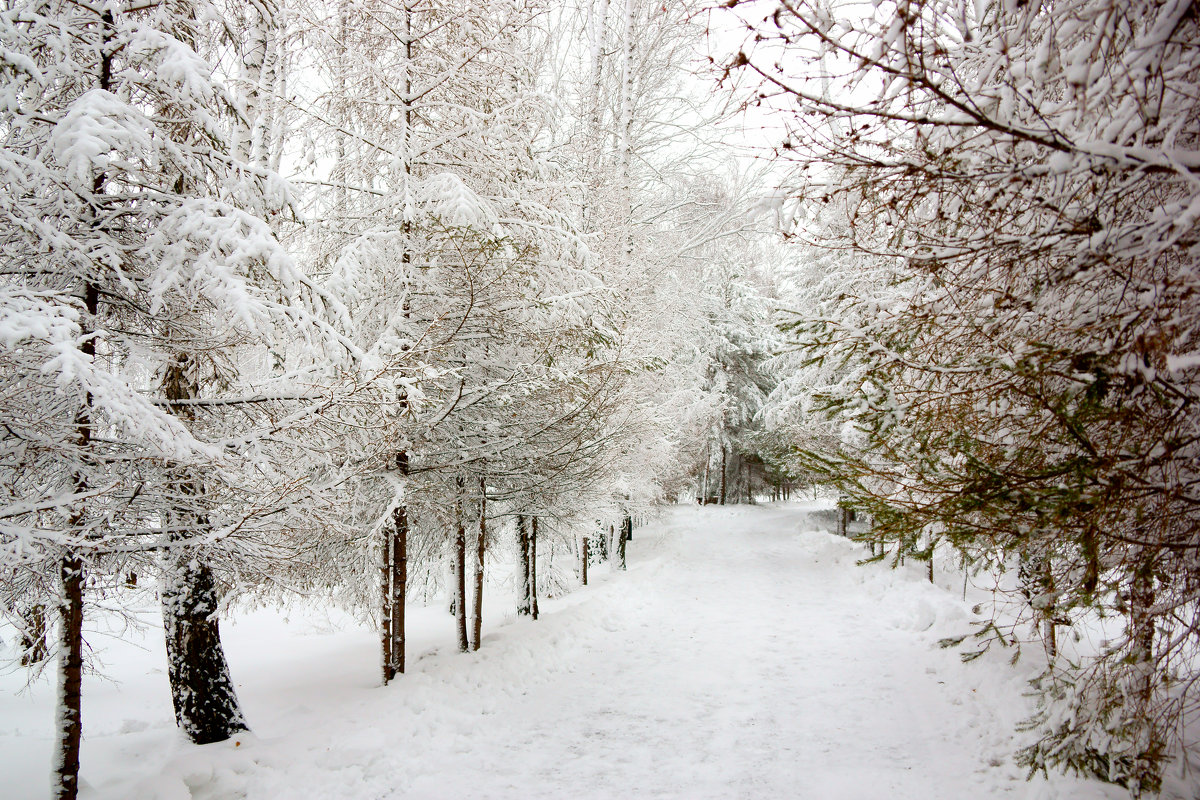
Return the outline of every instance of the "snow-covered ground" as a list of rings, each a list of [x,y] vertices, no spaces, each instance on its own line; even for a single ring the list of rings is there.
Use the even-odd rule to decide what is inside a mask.
[[[972,612],[956,593],[925,583],[919,568],[857,567],[861,546],[813,529],[809,504],[676,509],[634,533],[627,574],[596,571],[592,585],[543,604],[541,620],[514,619],[507,591],[493,591],[484,646],[474,655],[454,652],[451,617],[437,608],[411,610],[410,672],[385,689],[378,686],[375,635],[335,613],[311,609],[249,612],[222,626],[230,662],[254,734],[216,745],[191,747],[173,727],[159,631],[119,638],[91,637],[106,675],[85,682],[83,770],[87,798],[263,798],[811,798],[815,800],[978,800],[996,797],[1086,800],[1127,797],[1115,787],[1061,777],[1027,782],[1012,760],[1014,723],[1029,712],[1022,669],[1010,670],[1001,657],[965,664],[936,640],[966,630]],[[47,796],[52,719],[50,674],[23,691],[23,670],[0,676],[0,795],[11,800]]]

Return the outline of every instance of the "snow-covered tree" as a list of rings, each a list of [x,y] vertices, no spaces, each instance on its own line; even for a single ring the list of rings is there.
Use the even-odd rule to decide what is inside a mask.
[[[5,563],[45,592],[50,571],[58,576],[61,747],[56,771],[58,796],[73,797],[77,787],[85,584],[97,586],[124,573],[118,566],[161,552],[162,584],[171,682],[179,723],[195,741],[214,741],[245,727],[221,651],[216,619],[220,590],[209,560],[249,536],[279,500],[280,487],[247,478],[246,459],[256,457],[255,436],[228,424],[220,409],[281,396],[267,353],[275,340],[302,337],[304,280],[277,243],[266,221],[288,203],[283,186],[269,171],[239,158],[238,131],[246,129],[245,105],[218,81],[220,72],[203,54],[210,44],[212,8],[203,3],[90,4],[14,3],[0,17],[6,55],[3,136],[4,192],[3,259],[4,373]]]
[[[306,232],[303,247],[330,272],[327,284],[349,307],[347,335],[364,354],[356,366],[370,401],[345,406],[342,420],[367,434],[331,468],[351,475],[344,485],[357,487],[353,527],[368,531],[379,556],[378,587],[366,586],[361,568],[344,570],[359,605],[379,595],[385,682],[403,669],[403,610],[410,546],[423,555],[416,566],[425,576],[440,576],[439,559],[450,558],[457,574],[465,570],[467,520],[480,479],[491,498],[511,503],[527,496],[531,470],[565,467],[543,462],[557,453],[568,460],[575,451],[565,430],[585,414],[569,405],[581,396],[583,410],[599,404],[581,387],[601,370],[584,371],[582,354],[605,338],[602,305],[612,300],[585,265],[586,253],[569,212],[572,206],[563,172],[544,153],[543,133],[551,111],[539,86],[545,37],[536,3],[419,3],[377,9],[339,4],[314,7],[322,94],[305,100],[314,128],[310,168],[322,173],[299,180],[312,188],[306,209],[319,223]],[[456,610],[466,614],[465,581],[455,579]]]
[[[826,317],[800,320],[795,333],[812,353],[843,364],[855,383],[826,398],[837,422],[853,432],[836,452],[815,454],[811,461],[875,514],[880,539],[905,542],[935,534],[982,561],[999,554],[1025,563],[1025,592],[1050,658],[1036,740],[1020,756],[1033,769],[1061,765],[1125,784],[1136,794],[1153,791],[1180,742],[1181,720],[1193,705],[1196,591],[1197,391],[1195,268],[1197,23],[1192,4],[1088,0],[1048,3],[937,3],[912,0],[849,15],[827,2],[740,4],[738,13],[754,34],[730,68],[755,77],[761,104],[796,108],[780,152],[794,167],[791,196],[811,209],[829,206],[848,221],[829,243],[884,262],[891,275],[879,296],[842,298]],[[1099,615],[1124,619],[1124,631],[1095,651],[1062,656],[1056,628]]]

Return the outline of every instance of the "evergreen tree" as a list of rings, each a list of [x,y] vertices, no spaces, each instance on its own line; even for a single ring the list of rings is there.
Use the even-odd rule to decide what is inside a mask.
[[[732,68],[756,76],[762,103],[784,98],[800,110],[780,152],[798,168],[788,189],[808,213],[824,207],[846,220],[825,243],[880,264],[883,285],[866,295],[840,294],[820,316],[798,313],[792,333],[813,358],[840,367],[840,387],[818,397],[844,436],[832,451],[811,451],[805,460],[875,516],[877,538],[930,555],[935,538],[953,543],[977,564],[1021,562],[1026,612],[1049,656],[1035,741],[1020,756],[1032,770],[1060,765],[1121,783],[1137,794],[1156,791],[1165,762],[1179,749],[1181,716],[1190,705],[1196,594],[1196,343],[1195,194],[1197,21],[1191,4],[1094,0],[1053,3],[934,3],[913,0],[850,18],[826,2],[744,4],[739,10],[760,36],[733,59]],[[1096,651],[1063,655],[1056,629],[1100,614],[1125,620],[1125,632]]]
[[[97,7],[55,2],[16,4],[3,14],[6,84],[3,157],[8,182],[5,196],[3,313],[10,322],[5,347],[7,398],[24,398],[5,410],[8,504],[4,553],[23,553],[13,565],[23,575],[58,574],[61,745],[56,793],[73,797],[77,787],[84,587],[120,578],[154,552],[162,552],[164,614],[173,694],[179,723],[195,741],[214,741],[245,727],[222,656],[215,622],[220,586],[209,562],[215,552],[233,552],[274,504],[261,494],[247,505],[245,459],[257,455],[254,435],[234,434],[220,408],[272,400],[284,394],[253,346],[296,336],[307,314],[296,302],[307,284],[275,240],[265,220],[287,205],[281,182],[267,170],[238,159],[236,141],[245,115],[202,52],[211,44],[208,7],[193,3]]]

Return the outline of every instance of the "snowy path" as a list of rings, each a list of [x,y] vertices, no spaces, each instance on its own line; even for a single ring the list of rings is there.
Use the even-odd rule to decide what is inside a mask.
[[[1011,762],[1011,723],[1026,711],[1018,677],[991,664],[965,666],[934,644],[939,636],[963,630],[969,613],[951,593],[882,567],[855,568],[857,545],[812,531],[802,507],[677,509],[635,535],[628,574],[600,575],[593,585],[545,605],[539,622],[496,618],[479,654],[448,653],[450,625],[442,613],[415,617],[439,626],[415,637],[418,657],[409,674],[385,690],[374,685],[373,641],[368,631],[320,632],[269,641],[259,627],[235,625],[228,630],[230,657],[256,735],[206,748],[189,747],[162,719],[141,722],[125,707],[85,745],[83,769],[96,797],[225,798],[811,798],[815,800],[1122,797],[1110,788],[1064,780],[1026,782]]]
[[[508,699],[459,742],[460,753],[424,747],[418,761],[437,759],[445,766],[410,784],[408,796],[563,797],[575,792],[590,797],[650,797],[963,798],[996,793],[995,775],[981,775],[985,745],[974,735],[979,712],[942,692],[929,662],[942,655],[878,609],[879,597],[865,594],[847,544],[821,535],[799,537],[802,519],[795,510],[712,509],[679,516],[648,545],[655,556],[605,587],[603,623],[574,644],[572,657],[530,693]]]

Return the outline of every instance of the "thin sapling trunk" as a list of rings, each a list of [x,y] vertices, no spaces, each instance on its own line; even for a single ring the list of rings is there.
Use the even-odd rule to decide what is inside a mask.
[[[528,579],[532,617],[535,621],[539,616],[537,594],[537,574],[536,570],[537,560],[538,517],[534,516],[532,520],[531,529],[529,540],[530,550],[528,562],[530,571]]]
[[[517,615],[530,616],[532,612],[532,593],[529,581],[530,568],[529,563],[529,533],[527,525],[528,518],[524,515],[518,514],[516,518],[517,550],[518,557],[517,580]]]
[[[466,537],[463,501],[464,480],[460,477],[456,479],[457,497],[455,508],[455,532],[453,545],[455,618],[459,652],[467,652],[469,648],[467,629],[466,585]]]
[[[474,581],[473,628],[473,649],[477,650],[481,647],[482,625],[482,616],[484,585],[484,571],[486,548],[486,534],[487,530],[486,515],[486,487],[484,479],[480,477],[479,486],[480,493],[479,506],[479,514],[476,545],[476,565]]]

